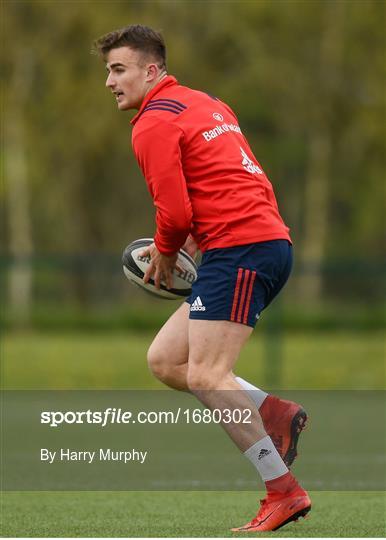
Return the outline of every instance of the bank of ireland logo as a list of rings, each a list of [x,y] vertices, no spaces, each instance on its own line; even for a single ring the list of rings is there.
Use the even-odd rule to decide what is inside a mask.
[[[218,121],[221,122],[225,121],[224,120],[223,116],[219,113],[215,113],[217,112],[213,113],[213,118]]]

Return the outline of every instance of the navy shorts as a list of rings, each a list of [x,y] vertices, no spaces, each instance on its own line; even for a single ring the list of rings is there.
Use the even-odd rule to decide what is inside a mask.
[[[198,277],[192,287],[192,293],[186,300],[190,305],[190,319],[211,320],[225,320],[239,323],[254,327],[262,312],[271,302],[285,284],[290,274],[292,266],[292,245],[286,240],[274,240],[226,248],[217,248],[206,251],[203,255],[202,261],[198,269]]]

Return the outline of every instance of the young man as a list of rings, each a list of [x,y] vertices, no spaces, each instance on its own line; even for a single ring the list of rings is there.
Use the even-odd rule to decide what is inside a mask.
[[[259,472],[267,488],[267,494],[255,518],[246,525],[232,530],[243,532],[274,530],[306,514],[311,508],[310,498],[288,470],[296,456],[297,439],[306,419],[306,414],[299,405],[269,395],[233,374],[233,368],[243,346],[250,335],[262,311],[278,293],[288,278],[292,263],[292,247],[288,229],[280,217],[272,186],[254,156],[233,112],[226,104],[207,94],[179,85],[175,78],[167,74],[165,47],[162,36],[147,26],[132,25],[101,37],[94,45],[105,61],[108,74],[106,86],[114,94],[119,110],[139,110],[133,120],[133,148],[156,208],[156,232],[154,242],[145,252],[151,255],[151,264],[144,278],[145,282],[153,277],[156,287],[162,279],[170,287],[178,251],[182,246],[193,256],[198,247],[204,254],[190,297],[171,317],[157,335],[148,352],[148,362],[155,376],[173,388],[192,391],[209,409],[251,410],[251,424],[223,423],[224,429]]]

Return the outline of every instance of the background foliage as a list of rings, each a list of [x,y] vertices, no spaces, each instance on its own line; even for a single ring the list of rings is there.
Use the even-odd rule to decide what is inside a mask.
[[[1,0],[2,127],[0,200],[1,208],[0,291],[2,328],[0,378],[5,389],[82,389],[163,388],[146,369],[145,352],[157,328],[177,305],[151,299],[127,283],[121,271],[121,251],[132,239],[153,235],[155,212],[130,147],[130,114],[117,113],[115,101],[104,87],[105,73],[102,61],[90,55],[92,40],[109,31],[136,22],[162,29],[167,43],[169,71],[183,84],[217,95],[234,109],[256,155],[274,185],[282,214],[291,230],[295,248],[295,269],[288,285],[265,315],[241,356],[237,374],[266,389],[383,389],[385,384],[385,197],[384,158],[385,124],[385,4],[384,0],[221,0],[215,1]],[[4,498],[4,533],[13,536],[206,536],[227,535],[227,527],[249,519],[256,506],[257,493],[171,493],[167,494],[131,493],[35,493],[7,493]],[[384,527],[380,505],[384,502],[378,493],[314,493],[315,510],[310,520],[276,534],[287,536],[377,536]]]
[[[304,324],[317,312],[316,323],[345,324],[349,320],[356,327],[381,324],[383,309],[385,228],[384,139],[385,131],[384,64],[385,57],[384,2],[375,0],[297,1],[291,0],[217,1],[81,2],[45,0],[22,1],[8,0],[2,3],[3,125],[2,239],[1,260],[2,297],[6,299],[5,323],[44,326],[64,310],[87,310],[91,319],[102,305],[105,325],[111,327],[130,306],[141,304],[146,312],[147,300],[124,281],[119,260],[123,247],[133,239],[154,234],[154,214],[151,200],[130,148],[130,114],[117,112],[114,100],[104,87],[105,73],[103,63],[89,53],[93,40],[109,30],[133,23],[143,23],[162,30],[167,41],[169,70],[184,84],[207,91],[228,102],[237,113],[242,128],[275,187],[281,211],[292,232],[297,257],[294,275],[283,297],[284,312],[289,311],[288,322]],[[160,311],[160,317],[174,309],[152,302],[152,313]],[[135,325],[135,315],[122,323]]]

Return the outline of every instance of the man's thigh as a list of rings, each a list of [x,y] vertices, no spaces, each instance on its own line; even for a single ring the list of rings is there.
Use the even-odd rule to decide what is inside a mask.
[[[216,378],[222,379],[225,376],[230,375],[242,349],[253,330],[250,326],[227,321],[197,320],[189,320],[189,368],[200,369],[212,374]]]
[[[149,349],[149,354],[159,358],[165,366],[174,366],[187,363],[189,352],[188,336],[189,318],[189,311],[190,307],[188,303],[184,302],[171,316],[162,327],[154,339]]]

